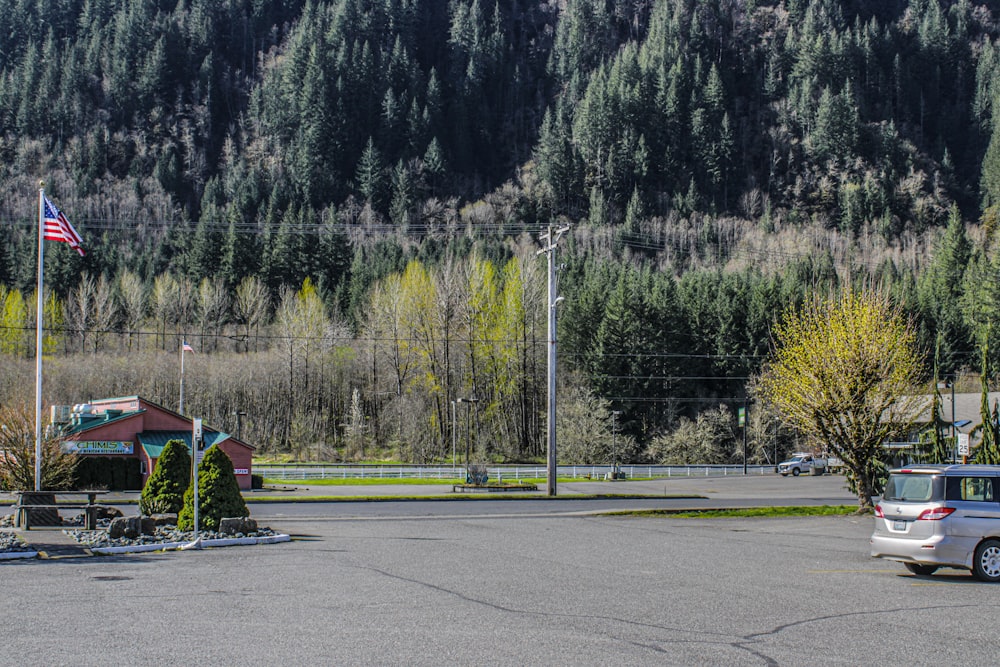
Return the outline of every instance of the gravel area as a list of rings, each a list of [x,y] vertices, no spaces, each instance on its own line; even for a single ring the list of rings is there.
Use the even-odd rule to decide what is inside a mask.
[[[0,553],[8,553],[26,551],[30,550],[28,546],[14,533],[9,531],[0,530]]]
[[[240,533],[228,535],[213,531],[201,530],[197,537],[193,531],[178,531],[175,526],[158,526],[153,535],[143,535],[135,539],[124,538],[112,539],[108,537],[107,527],[111,521],[105,520],[100,521],[98,530],[91,531],[82,529],[84,522],[84,514],[63,519],[63,532],[72,537],[81,544],[90,548],[99,547],[122,547],[150,545],[160,543],[179,543],[192,542],[198,537],[204,540],[251,537],[267,537],[277,535],[270,528],[260,528],[256,531],[248,534]],[[26,544],[12,531],[2,529],[12,526],[12,515],[0,516],[0,553],[7,553],[29,551],[30,547]]]
[[[63,532],[71,536],[78,542],[90,548],[99,547],[122,547],[152,545],[160,543],[176,543],[193,542],[198,536],[203,540],[209,540],[229,538],[260,537],[275,536],[275,532],[268,528],[261,528],[250,534],[238,533],[234,535],[205,530],[199,531],[197,537],[193,531],[179,531],[173,526],[158,526],[153,535],[142,535],[133,539],[123,537],[115,539],[108,538],[107,527],[92,531],[80,529],[66,528]]]

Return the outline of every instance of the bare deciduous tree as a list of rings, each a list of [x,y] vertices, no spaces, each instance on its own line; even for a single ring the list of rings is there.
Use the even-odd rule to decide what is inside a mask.
[[[94,291],[94,281],[88,276],[84,275],[78,285],[70,291],[64,311],[66,316],[67,326],[80,342],[79,351],[85,351],[88,334],[92,327]]]
[[[131,353],[133,346],[133,337],[137,335],[140,327],[146,316],[147,295],[145,287],[138,275],[131,271],[125,270],[118,276],[118,290],[123,324],[127,337],[127,348]]]
[[[95,353],[100,350],[105,336],[110,333],[115,324],[118,310],[112,283],[103,273],[95,284],[92,305],[92,322],[94,330],[93,343],[93,349]]]
[[[165,350],[166,344],[166,330],[168,322],[174,321],[179,287],[175,278],[168,272],[155,277],[152,293],[152,308],[158,329],[160,348]]]
[[[228,291],[222,279],[217,277],[212,281],[205,277],[200,283],[197,294],[197,307],[198,320],[203,342],[208,340],[208,333],[214,333],[217,337],[221,332],[230,303]],[[214,343],[209,346],[214,350],[218,345]]]
[[[266,321],[270,308],[270,296],[264,283],[255,276],[250,276],[243,279],[236,291],[236,296],[234,304],[234,314],[237,321],[243,326],[245,335],[245,351],[249,351],[250,339],[253,335],[255,352],[258,348],[258,339],[259,327]]]
[[[35,488],[35,447],[34,414],[23,406],[5,406],[0,409],[0,475],[0,488],[11,490],[29,490]],[[64,452],[59,439],[47,436],[42,439],[41,481],[40,489],[50,491],[72,488],[76,467],[79,461],[78,455]]]

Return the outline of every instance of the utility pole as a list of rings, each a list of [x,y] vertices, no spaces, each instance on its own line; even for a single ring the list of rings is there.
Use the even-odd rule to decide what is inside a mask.
[[[616,438],[617,432],[617,419],[622,413],[622,411],[616,410],[611,411],[612,421],[613,458],[612,475],[612,479],[617,480],[620,476],[618,461]]]
[[[740,426],[742,426],[743,434],[743,475],[748,475],[748,453],[747,430],[747,413],[748,403],[746,398],[744,398],[744,406],[740,409],[739,418]]]
[[[466,447],[465,458],[466,473],[467,479],[469,476],[470,455],[471,443],[471,411],[474,405],[478,403],[479,399],[475,396],[467,398],[457,398],[457,403],[463,403],[467,405]],[[477,425],[478,423],[478,413],[477,415]]]
[[[556,326],[556,306],[563,298],[556,295],[556,274],[555,253],[559,239],[570,227],[565,226],[554,231],[550,223],[546,233],[539,237],[545,243],[539,254],[545,253],[547,257],[548,271],[548,359],[547,370],[548,380],[547,403],[548,410],[547,439],[547,495],[555,497],[557,491],[556,476]]]
[[[957,463],[957,448],[956,425],[955,385],[955,377],[953,374],[950,381],[951,389],[951,428],[952,450],[952,464]]]

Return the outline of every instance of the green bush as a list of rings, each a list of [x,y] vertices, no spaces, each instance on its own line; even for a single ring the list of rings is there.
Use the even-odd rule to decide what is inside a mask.
[[[264,479],[262,475],[256,474],[251,474],[251,488],[255,490],[264,488]]]
[[[241,494],[231,460],[220,448],[213,446],[207,450],[198,470],[199,504],[199,529],[216,530],[222,518],[249,516],[249,511]],[[193,530],[193,487],[189,487],[184,495],[184,503],[178,517],[178,530]]]
[[[191,459],[186,445],[183,441],[175,439],[167,442],[146,485],[143,489],[140,500],[140,512],[145,515],[157,513],[179,513],[183,505],[185,492],[190,485],[191,471]]]
[[[103,489],[115,491],[128,490],[139,490],[143,489],[142,480],[141,464],[138,459],[127,457],[97,456],[81,456],[74,474],[73,489]]]

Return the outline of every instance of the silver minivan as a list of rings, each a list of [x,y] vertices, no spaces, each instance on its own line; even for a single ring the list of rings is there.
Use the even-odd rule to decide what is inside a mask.
[[[913,465],[891,471],[883,494],[875,509],[875,528],[870,540],[872,556],[903,562],[912,573],[929,576],[943,566],[969,569],[981,581],[1000,582],[1000,466],[972,465]]]

